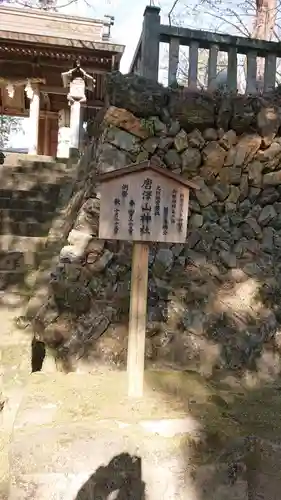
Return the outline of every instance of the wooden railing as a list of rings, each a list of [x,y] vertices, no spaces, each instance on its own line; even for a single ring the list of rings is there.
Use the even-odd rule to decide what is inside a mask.
[[[222,51],[228,53],[227,72],[227,87],[229,91],[237,92],[237,54],[246,54],[246,93],[255,94],[258,90],[259,86],[257,82],[257,64],[258,58],[264,58],[263,90],[268,91],[276,86],[276,70],[277,58],[281,57],[281,43],[227,35],[204,31],[166,25],[162,25],[160,21],[160,7],[147,6],[145,10],[142,32],[129,71],[153,80],[158,80],[159,64],[159,47],[161,42],[169,43],[168,85],[174,84],[177,80],[179,62],[180,46],[189,46],[188,87],[197,88],[198,76],[198,59],[199,49],[205,49],[209,50],[208,59],[208,80],[207,87],[211,90],[217,87],[216,79],[218,71],[218,53]]]

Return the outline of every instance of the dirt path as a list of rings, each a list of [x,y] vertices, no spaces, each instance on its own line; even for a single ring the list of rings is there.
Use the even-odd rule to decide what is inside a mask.
[[[13,309],[1,307],[0,313],[1,317],[0,351],[1,353],[0,365],[1,381],[1,390],[4,401],[4,407],[0,415],[0,500],[8,500],[9,473],[8,460],[9,445],[14,422],[16,414],[24,393],[24,388],[30,373],[30,334],[24,330],[20,330],[16,327],[15,318],[22,314],[21,309],[17,308]]]

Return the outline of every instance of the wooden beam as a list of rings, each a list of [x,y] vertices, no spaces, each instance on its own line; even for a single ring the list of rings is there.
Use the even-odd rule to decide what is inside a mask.
[[[67,93],[68,95],[69,89],[62,87],[57,86],[40,85],[40,92],[42,92],[48,94],[65,95],[66,97]]]
[[[228,51],[229,47],[236,47],[239,54],[246,54],[251,50],[256,51],[258,56],[264,57],[268,54],[273,54],[281,58],[281,47],[280,43],[276,42],[260,40],[252,38],[248,38],[217,33],[200,30],[196,30],[174,26],[164,25],[160,24],[158,33],[159,33],[160,42],[169,43],[171,38],[176,37],[180,37],[180,44],[183,45],[189,46],[191,41],[200,43],[198,47],[208,49],[212,45],[218,45],[220,51]]]

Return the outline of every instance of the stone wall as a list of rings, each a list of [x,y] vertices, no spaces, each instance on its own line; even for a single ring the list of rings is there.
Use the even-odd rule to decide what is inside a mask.
[[[108,88],[109,106],[87,130],[96,143],[84,194],[84,200],[57,265],[51,275],[48,299],[41,306],[33,322],[36,337],[44,341],[61,363],[64,370],[84,369],[91,370],[103,364],[118,367],[124,366],[126,355],[130,280],[131,244],[98,241],[99,195],[94,176],[156,155],[166,167],[199,184],[202,189],[191,194],[187,241],[185,245],[151,245],[149,261],[149,286],[146,358],[148,366],[168,366],[212,375],[217,369],[225,368],[246,374],[252,369],[269,378],[279,371],[280,328],[281,314],[280,304],[281,290],[281,139],[278,135],[281,117],[275,94],[256,98],[236,97],[168,90],[158,85],[143,87],[143,80],[134,76],[125,77],[118,74],[109,77]]]

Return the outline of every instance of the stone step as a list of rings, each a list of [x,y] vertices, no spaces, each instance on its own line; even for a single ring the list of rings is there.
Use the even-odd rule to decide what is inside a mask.
[[[44,164],[47,168],[51,164],[58,164],[62,166],[66,167],[68,160],[60,158],[56,159],[56,158],[50,156],[40,155],[30,155],[19,153],[5,153],[5,157],[4,166],[10,166],[12,167],[16,165],[27,164]]]
[[[47,259],[51,256],[51,252],[50,252],[44,248],[45,239],[44,237],[44,241],[32,249],[20,250],[16,247],[16,249],[12,250],[0,250],[0,272],[15,272],[19,273],[23,272],[27,272],[32,269],[37,268],[39,264],[43,261]]]
[[[0,222],[0,235],[6,235],[11,234],[17,236],[42,237],[47,237],[50,227],[52,221],[49,221],[42,223],[37,222],[15,221],[12,219],[7,218],[3,218]]]
[[[4,177],[1,181],[0,187],[1,191],[5,191],[26,192],[31,192],[31,194],[37,194],[42,193],[40,194],[45,195],[48,193],[58,193],[62,185],[55,183],[45,183],[32,180],[18,179],[14,183],[13,180]],[[6,196],[1,195],[5,198]]]
[[[18,175],[0,175],[0,181],[1,189],[31,190],[47,191],[55,188],[59,189],[65,181],[65,176],[63,176],[59,179],[53,176],[48,176],[41,178],[37,175],[32,176],[22,175],[16,174]]]
[[[1,270],[0,273],[0,291],[2,292],[7,290],[11,287],[16,288],[14,287],[19,287],[24,290],[25,288],[25,270],[23,269],[24,270],[14,271],[5,271]]]
[[[3,222],[9,223],[20,222],[22,221],[26,223],[43,223],[47,222],[51,223],[56,214],[55,211],[50,212],[46,211],[39,211],[30,209],[30,206],[28,202],[26,202],[26,208],[21,210],[9,208],[7,208],[0,210],[0,223]]]
[[[0,198],[4,199],[9,198],[15,200],[32,200],[51,203],[56,202],[57,198],[60,191],[60,187],[56,185],[44,185],[40,188],[27,189],[21,188],[19,189],[5,188],[1,185],[0,192]]]
[[[1,192],[0,194],[0,210],[4,209],[21,210],[30,210],[35,211],[50,212],[54,209],[56,204],[54,200],[51,202],[48,201],[48,197],[46,195],[46,200],[37,200],[26,198],[11,198],[7,197],[5,198],[1,197]],[[29,192],[24,192],[27,193]]]
[[[6,177],[13,179],[25,177],[31,179],[39,179],[46,182],[50,182],[52,180],[58,181],[63,178],[73,175],[74,171],[63,169],[58,166],[54,164],[53,168],[39,168],[37,169],[30,166],[0,167],[0,177],[1,181]]]
[[[27,253],[29,252],[33,253],[37,253],[43,250],[46,241],[45,237],[35,237],[31,238],[27,236],[20,236],[16,237],[13,235],[8,234],[6,235],[0,235],[0,252],[9,252],[18,251],[23,253]]]

